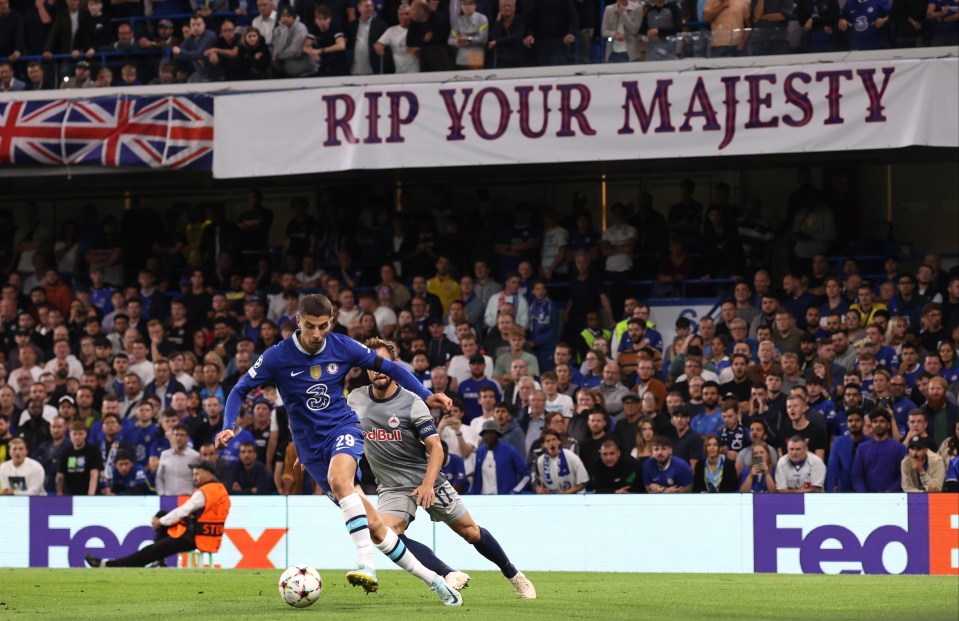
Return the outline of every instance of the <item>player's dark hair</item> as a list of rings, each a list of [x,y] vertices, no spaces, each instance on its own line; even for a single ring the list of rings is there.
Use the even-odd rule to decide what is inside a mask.
[[[325,295],[319,294],[310,294],[302,297],[299,302],[298,309],[298,314],[302,316],[306,315],[319,317],[328,316],[332,317],[332,305],[329,299]]]

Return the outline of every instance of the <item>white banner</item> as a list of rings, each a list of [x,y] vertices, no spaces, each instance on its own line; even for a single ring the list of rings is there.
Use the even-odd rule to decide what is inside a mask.
[[[388,85],[373,84],[219,96],[215,102],[214,176],[222,179],[346,170],[639,159],[897,148],[915,145],[959,147],[959,99],[942,94],[959,92],[959,60],[925,58],[668,72],[658,72],[645,65],[640,73]]]
[[[467,496],[463,499],[476,521],[495,535],[514,563],[528,571],[577,571],[755,573],[892,573],[959,575],[959,496],[952,494],[777,494],[763,495],[739,494],[662,496],[632,495],[541,496],[527,494],[515,496]],[[148,520],[159,509],[173,509],[177,498],[137,497],[0,497],[0,502],[5,527],[0,530],[0,567],[83,567],[86,553],[110,559],[129,554],[151,543],[154,535]],[[294,563],[308,563],[323,569],[353,567],[357,556],[338,509],[323,496],[256,497],[234,497],[220,551],[213,557],[214,566],[225,568],[282,568]],[[495,568],[444,524],[432,522],[422,511],[407,533],[432,549],[451,566],[466,570]],[[628,536],[600,536],[603,528],[629,525]],[[385,569],[392,566],[379,554],[376,563]],[[566,534],[562,545],[556,545],[558,531]],[[682,536],[676,536],[676,525],[682,525]]]

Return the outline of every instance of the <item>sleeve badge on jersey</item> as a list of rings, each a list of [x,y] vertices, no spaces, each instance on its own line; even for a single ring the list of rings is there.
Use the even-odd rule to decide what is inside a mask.
[[[400,421],[397,416],[393,415],[388,419],[388,425],[392,428],[396,428],[400,426]]]
[[[263,355],[260,355],[252,368],[256,368],[260,367],[263,361]]]
[[[310,375],[312,379],[317,380],[321,378],[322,374],[322,369],[321,365],[315,365],[310,368]]]
[[[326,366],[327,373],[331,375],[335,375],[339,369],[339,365],[337,363],[331,362],[332,363],[328,363],[327,368]]]

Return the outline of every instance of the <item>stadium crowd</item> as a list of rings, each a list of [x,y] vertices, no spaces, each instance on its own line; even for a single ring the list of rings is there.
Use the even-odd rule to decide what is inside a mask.
[[[0,0],[0,91],[78,88],[293,77],[360,75],[465,69],[561,65],[576,63],[674,60],[683,57],[721,57],[956,45],[959,41],[959,4],[954,0],[713,0],[702,2],[670,0],[523,0],[302,0],[298,1],[248,0],[156,0],[152,2],[87,0]]]
[[[959,358],[959,270],[944,271],[933,253],[910,267],[888,255],[874,274],[863,274],[858,261],[830,262],[826,253],[856,244],[855,204],[815,187],[804,169],[779,227],[765,221],[754,200],[743,210],[729,202],[729,188],[719,183],[708,208],[697,202],[692,181],[681,182],[676,203],[659,213],[648,195],[612,206],[606,230],[595,230],[582,195],[568,215],[478,194],[475,210],[455,211],[439,190],[419,201],[407,190],[397,211],[350,191],[320,193],[314,212],[305,198],[292,199],[282,249],[269,252],[274,216],[257,189],[232,220],[222,204],[158,212],[138,198],[117,218],[89,205],[54,232],[47,212],[30,203],[16,213],[0,209],[0,260],[5,276],[0,299],[0,482],[4,494],[190,494],[192,463],[209,460],[232,494],[297,494],[318,492],[298,468],[281,396],[268,386],[249,395],[230,446],[218,453],[210,442],[222,425],[224,398],[263,351],[294,332],[298,299],[304,291],[322,291],[334,302],[335,330],[360,340],[376,336],[395,340],[403,363],[430,389],[451,396],[454,407],[436,421],[447,457],[443,471],[457,490],[475,493],[869,492],[957,490],[959,469]],[[724,278],[712,287],[717,311],[694,324],[684,316],[675,321],[675,337],[666,342],[637,291],[637,279],[648,278],[658,295],[674,294],[678,285],[707,276]],[[791,248],[787,267],[773,271],[769,250],[778,240]],[[358,368],[347,383],[350,391],[370,383]]]

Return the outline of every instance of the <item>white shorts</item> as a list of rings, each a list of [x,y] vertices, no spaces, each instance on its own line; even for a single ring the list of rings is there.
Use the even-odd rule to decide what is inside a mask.
[[[426,510],[433,521],[451,524],[459,520],[467,511],[458,493],[447,481],[435,488],[435,500],[432,506]],[[395,490],[378,493],[377,511],[382,514],[395,515],[404,518],[407,524],[413,522],[418,507],[414,498],[409,495],[413,488],[406,490]]]

